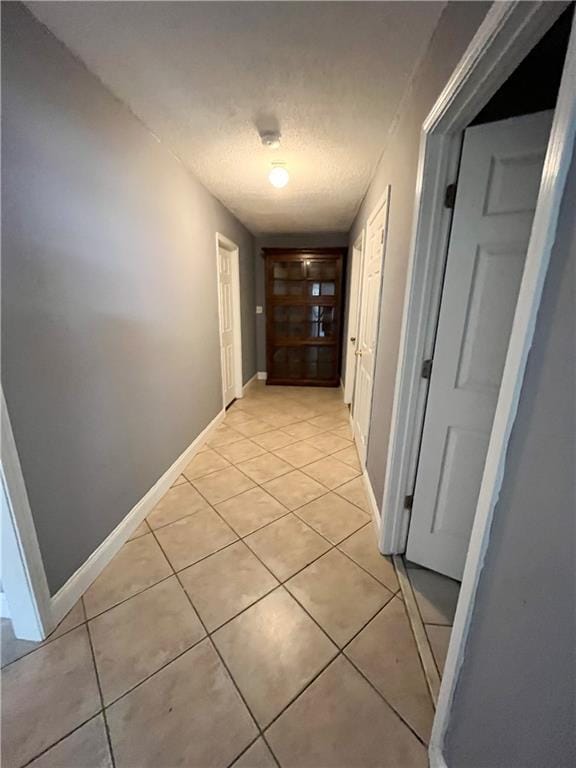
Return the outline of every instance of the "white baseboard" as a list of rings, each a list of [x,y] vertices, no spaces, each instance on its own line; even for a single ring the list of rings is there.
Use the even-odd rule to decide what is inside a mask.
[[[116,554],[131,535],[161,499],[194,456],[208,435],[224,418],[224,408],[176,460],[118,525],[51,599],[51,609],[54,627],[61,621]]]
[[[4,592],[0,592],[0,618],[10,618],[10,613],[8,604],[6,596]]]
[[[266,380],[267,378],[267,372],[265,371],[260,371],[256,373],[258,381],[259,380]]]
[[[253,381],[257,380],[259,374],[255,373],[243,386],[242,391],[243,396]]]
[[[442,753],[440,749],[432,744],[430,744],[429,749],[429,762],[430,768],[447,768],[447,764]]]
[[[368,498],[370,509],[377,531],[380,531],[380,514],[373,489],[366,469],[364,469],[362,477]]]

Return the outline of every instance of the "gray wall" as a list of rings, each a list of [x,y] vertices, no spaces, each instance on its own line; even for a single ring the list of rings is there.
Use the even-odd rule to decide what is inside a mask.
[[[214,232],[219,231],[240,245],[241,258],[242,320],[245,380],[255,374],[254,307],[254,240],[250,233],[217,201],[190,174],[103,85],[19,4],[2,3],[3,36],[2,79],[3,92],[2,159],[3,167],[2,380],[51,591],[55,593],[221,409],[221,392]]]
[[[576,450],[575,381],[576,321],[576,159],[572,163],[569,184],[564,196],[558,233],[545,285],[517,415],[508,450],[505,472],[475,606],[463,667],[454,700],[445,751],[449,768],[567,768],[576,765],[576,509],[575,486]]]
[[[423,122],[484,17],[490,4],[481,2],[447,4],[411,87],[407,93],[393,133],[389,136],[379,165],[351,230],[350,245],[355,241],[366,223],[368,217],[387,185],[391,186],[388,241],[383,281],[378,344],[373,396],[371,429],[367,460],[367,469],[377,500],[382,499],[400,334],[405,286],[411,234],[420,133]]]
[[[348,233],[310,233],[308,234],[270,234],[257,236],[255,246],[255,303],[264,307],[264,313],[256,316],[257,367],[260,372],[266,371],[266,325],[265,302],[265,278],[264,261],[260,250],[265,247],[307,248],[334,247],[346,247],[348,243]]]

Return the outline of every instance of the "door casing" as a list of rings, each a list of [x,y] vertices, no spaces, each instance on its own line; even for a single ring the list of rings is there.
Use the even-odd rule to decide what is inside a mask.
[[[408,520],[405,499],[413,487],[414,443],[421,431],[423,380],[421,376],[421,363],[430,356],[440,293],[437,289],[446,253],[448,224],[444,206],[445,187],[455,180],[453,160],[463,131],[566,8],[568,3],[527,3],[518,0],[493,4],[422,126],[416,186],[412,233],[395,388],[378,545],[384,554],[404,553]],[[516,413],[541,295],[557,227],[558,216],[576,135],[576,23],[575,19],[567,51],[520,290],[510,338],[475,517],[429,745],[429,755],[431,768],[446,768],[443,749],[454,692],[457,685],[494,510],[503,478],[508,444]]]

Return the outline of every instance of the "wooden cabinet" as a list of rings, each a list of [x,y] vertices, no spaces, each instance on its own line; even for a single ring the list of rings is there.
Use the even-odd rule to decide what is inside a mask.
[[[266,267],[267,384],[338,386],[340,382],[342,295],[343,266],[345,249],[288,249],[266,248],[263,251]]]

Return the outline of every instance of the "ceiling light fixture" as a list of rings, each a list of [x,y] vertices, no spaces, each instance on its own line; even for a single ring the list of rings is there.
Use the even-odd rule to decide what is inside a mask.
[[[271,169],[268,175],[269,180],[272,185],[277,188],[282,188],[286,186],[289,180],[289,174],[287,170],[283,164],[273,164]]]
[[[260,134],[261,141],[264,146],[271,149],[278,149],[280,146],[280,142],[281,134],[276,131],[267,131]]]

